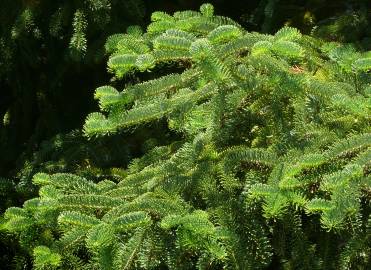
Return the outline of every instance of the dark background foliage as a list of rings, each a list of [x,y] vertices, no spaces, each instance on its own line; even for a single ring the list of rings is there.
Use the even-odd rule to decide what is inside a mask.
[[[138,146],[143,144],[150,147],[175,135],[163,128],[161,123],[156,127],[138,129],[127,133],[135,133],[135,137],[123,135],[97,141],[87,141],[77,129],[81,127],[87,114],[97,110],[97,104],[93,97],[95,88],[107,83],[111,76],[107,71],[104,44],[109,35],[122,32],[130,25],[137,24],[145,27],[149,21],[151,12],[158,10],[171,13],[178,10],[196,9],[205,1],[189,0],[146,0],[141,1],[135,0],[0,0],[0,212],[12,205],[18,205],[33,195],[35,191],[28,183],[33,174],[41,169],[50,172],[78,170],[81,166],[91,168],[91,175],[105,175],[104,167],[125,166],[131,157],[138,155],[146,151]],[[370,2],[366,0],[255,0],[248,1],[229,0],[209,1],[214,5],[217,14],[230,17],[249,30],[270,33],[274,32],[285,24],[299,28],[304,33],[310,33],[325,39],[343,42],[351,42],[362,49],[370,49],[371,44],[370,21]],[[0,236],[0,264],[8,270],[10,261],[19,247],[8,238]],[[137,80],[133,77],[126,82]]]

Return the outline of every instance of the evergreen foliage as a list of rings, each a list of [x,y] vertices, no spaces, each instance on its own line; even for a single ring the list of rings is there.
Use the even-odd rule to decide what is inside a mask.
[[[34,269],[264,269],[270,267],[277,269],[369,269],[371,265],[371,210],[370,206],[371,192],[370,172],[371,146],[370,120],[371,78],[370,52],[359,51],[351,45],[329,42],[301,34],[296,28],[284,27],[273,35],[250,32],[231,19],[215,15],[212,4],[203,4],[198,11],[179,11],[172,15],[155,11],[145,32],[136,26],[129,27],[126,33],[112,35],[104,46],[109,55],[108,68],[117,80],[124,80],[133,75],[141,74],[151,79],[128,84],[122,89],[109,85],[98,87],[94,96],[99,102],[100,112],[90,113],[82,130],[91,144],[103,139],[117,136],[146,127],[147,131],[164,121],[175,136],[159,145],[149,145],[145,154],[132,160],[126,169],[113,169],[100,179],[94,178],[88,168],[72,169],[75,173],[56,173],[46,170],[33,175],[33,183],[39,187],[38,196],[25,202],[22,207],[9,207],[0,221],[0,230],[16,235],[25,254],[32,256]],[[75,11],[73,26],[75,30],[69,48],[85,50],[84,35],[78,34],[86,28],[83,13]],[[27,260],[26,255],[13,260],[20,269]]]
[[[355,43],[359,46],[370,49],[371,29],[367,26],[371,23],[370,4],[369,0],[323,0],[325,1],[311,0],[294,1],[288,0],[263,0],[258,2],[249,1],[250,8],[246,13],[241,16],[241,20],[249,29],[253,29],[268,33],[274,32],[283,25],[297,27],[306,33],[328,40],[342,42],[351,42]],[[239,8],[244,9],[247,3],[241,3]],[[251,7],[255,7],[251,12]]]
[[[7,154],[0,156],[0,174],[5,175],[11,170],[20,169],[14,165],[23,151],[31,155],[40,142],[59,133],[64,133],[81,125],[86,113],[96,108],[90,91],[106,79],[104,71],[105,58],[103,46],[108,36],[121,30],[131,24],[143,24],[146,9],[142,1],[95,0],[40,1],[32,0],[22,1],[2,0],[0,11],[0,86],[2,90],[0,102],[0,151]],[[83,84],[78,80],[84,80]]]

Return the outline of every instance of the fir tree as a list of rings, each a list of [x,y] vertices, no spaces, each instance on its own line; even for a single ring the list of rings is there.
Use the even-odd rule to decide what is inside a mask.
[[[160,70],[162,75],[117,89],[111,85],[101,86],[94,92],[101,111],[88,115],[83,129],[85,136],[91,140],[114,135],[143,126],[151,126],[160,121],[166,121],[167,127],[180,136],[169,143],[152,147],[142,157],[133,159],[127,168],[117,169],[99,182],[79,174],[62,173],[48,174],[41,172],[34,175],[32,182],[40,187],[39,196],[24,203],[23,207],[11,207],[6,210],[1,226],[2,230],[15,234],[24,250],[34,258],[34,269],[263,269],[269,267],[288,269],[366,269],[371,266],[370,225],[370,144],[371,52],[361,52],[348,45],[329,42],[303,35],[296,28],[284,27],[274,35],[248,32],[230,18],[214,15],[213,5],[203,4],[199,11],[181,11],[171,15],[164,12],[153,12],[151,23],[144,32],[137,26],[128,27],[127,33],[112,35],[104,47],[109,54],[108,67],[117,81],[138,73],[147,74]]]

